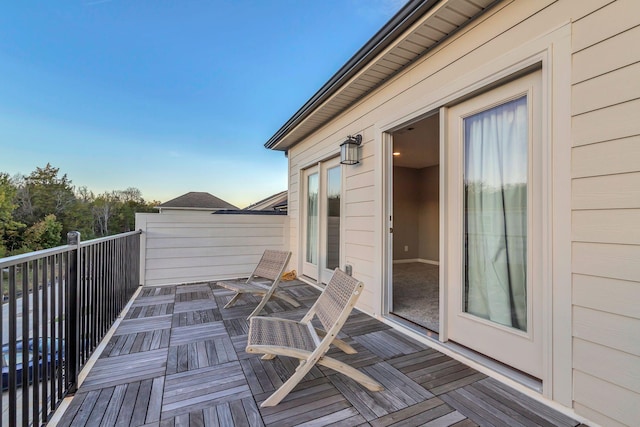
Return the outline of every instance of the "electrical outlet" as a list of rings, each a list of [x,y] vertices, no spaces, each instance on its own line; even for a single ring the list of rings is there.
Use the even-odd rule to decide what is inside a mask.
[[[407,252],[408,252],[409,248],[406,244],[404,247],[404,251]]]

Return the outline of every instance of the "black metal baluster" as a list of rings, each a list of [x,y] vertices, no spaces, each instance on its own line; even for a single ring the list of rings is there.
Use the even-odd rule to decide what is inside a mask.
[[[57,310],[58,316],[57,323],[58,333],[58,337],[56,341],[52,341],[52,351],[55,355],[54,359],[55,359],[57,375],[57,400],[62,399],[64,395],[62,391],[63,371],[63,364],[60,355],[62,348],[62,344],[65,337],[64,330],[64,324],[67,320],[65,316],[64,304],[65,298],[65,289],[67,281],[66,272],[66,267],[68,264],[69,251],[59,255],[58,272],[59,279],[58,282],[58,306]]]
[[[42,337],[43,343],[47,343],[49,338],[48,327],[50,320],[48,315],[50,284],[51,279],[49,274],[49,266],[51,262],[51,257],[43,257],[42,269],[43,275],[42,280],[43,284],[42,297]],[[48,417],[48,387],[50,375],[50,370],[49,363],[43,363],[42,368],[42,392],[41,411],[45,421]],[[43,360],[48,361],[49,355],[48,346],[43,344],[43,352],[42,354]]]
[[[86,348],[84,343],[86,335],[86,320],[84,311],[86,306],[85,302],[86,292],[85,287],[87,280],[87,254],[88,248],[80,248],[80,262],[81,264],[80,269],[81,273],[79,278],[78,289],[80,305],[79,328],[80,342],[78,343],[79,349],[79,362],[82,367],[86,360]]]
[[[40,309],[39,305],[41,284],[40,281],[40,271],[41,264],[38,258],[32,262],[33,274],[33,283],[32,296],[33,300],[32,313],[33,318],[32,329],[32,336],[34,344],[39,346],[40,334],[39,332],[40,324],[39,320],[40,316]],[[42,379],[41,372],[41,363],[34,363],[33,368],[32,404],[32,426],[40,426],[40,417],[39,408],[40,404],[39,397],[39,392],[40,380]],[[42,364],[46,364],[46,359],[38,359],[42,360]],[[41,357],[40,352],[37,357]],[[44,341],[43,346],[47,344]]]
[[[8,344],[9,356],[9,371],[8,380],[9,402],[9,417],[8,421],[10,426],[17,426],[17,406],[16,387],[17,377],[16,373],[17,355],[16,345],[17,339],[16,332],[17,324],[16,290],[17,270],[17,266],[11,266],[9,272],[9,314],[8,318],[9,328],[9,340]]]
[[[50,266],[51,284],[49,299],[49,321],[48,325],[50,329],[50,341],[52,345],[50,349],[50,379],[49,383],[50,403],[50,409],[52,412],[55,408],[56,396],[56,367],[55,354],[56,332],[56,306],[57,292],[59,279],[56,275],[56,265],[61,262],[59,255],[52,255]]]
[[[33,369],[29,365],[29,316],[29,262],[25,262],[21,264],[22,274],[22,334],[22,374],[21,378],[22,394],[22,422],[23,426],[29,426],[29,418],[30,414],[29,407],[29,392],[28,390],[30,382],[29,374],[33,375]],[[38,362],[37,354],[33,351],[32,356],[32,364],[35,366]],[[35,385],[36,377],[32,377]]]
[[[94,339],[92,343],[92,349],[95,349],[97,345],[97,339],[99,332],[98,318],[99,306],[99,291],[100,285],[102,278],[102,262],[101,258],[102,254],[101,248],[102,244],[97,244],[96,247],[96,269],[95,267],[96,274],[94,283],[92,309],[93,335]]]

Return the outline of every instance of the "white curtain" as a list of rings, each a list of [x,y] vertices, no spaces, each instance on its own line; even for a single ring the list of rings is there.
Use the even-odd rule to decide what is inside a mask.
[[[464,119],[465,180],[464,212],[465,234],[465,308],[467,312],[495,322],[522,330],[527,330],[527,295],[526,290],[527,262],[527,222],[528,130],[527,98],[522,97]]]

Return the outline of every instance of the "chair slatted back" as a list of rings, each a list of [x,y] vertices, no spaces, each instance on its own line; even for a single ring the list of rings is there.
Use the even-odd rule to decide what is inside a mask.
[[[349,301],[358,287],[362,288],[363,284],[358,280],[348,275],[336,267],[331,279],[314,305],[315,313],[327,332],[340,320],[342,314],[347,310],[351,311],[352,307],[349,306]],[[342,321],[346,321],[346,317]]]
[[[252,275],[262,277],[274,281],[279,278],[288,262],[291,252],[274,250],[265,250],[261,258]]]

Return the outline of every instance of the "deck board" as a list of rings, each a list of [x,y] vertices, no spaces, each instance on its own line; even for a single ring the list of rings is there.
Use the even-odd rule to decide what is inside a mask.
[[[352,356],[332,347],[327,355],[361,370],[385,386],[382,392],[370,392],[349,378],[328,368],[315,366],[284,400],[275,407],[259,407],[296,369],[297,361],[289,358],[261,359],[258,355],[245,353],[248,330],[247,317],[260,300],[253,295],[244,295],[231,309],[222,309],[234,293],[210,283],[143,288],[61,418],[59,426],[148,426],[165,427],[188,426],[392,426],[447,426],[468,427],[484,425],[569,427],[579,423],[429,347],[362,313],[352,313],[339,336],[358,351]],[[299,320],[320,294],[315,288],[298,281],[282,283],[282,289],[296,298],[303,306],[296,308],[278,299],[269,302],[261,314]]]

